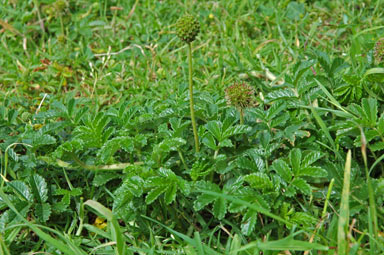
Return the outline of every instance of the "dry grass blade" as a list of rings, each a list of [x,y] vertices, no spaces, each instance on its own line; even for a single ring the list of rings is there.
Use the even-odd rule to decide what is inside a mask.
[[[349,149],[347,156],[345,165],[344,178],[344,183],[342,193],[339,218],[338,225],[338,255],[345,255],[349,254],[348,252],[349,248],[348,241],[348,235],[349,213],[349,200],[350,184],[351,162],[351,152]]]

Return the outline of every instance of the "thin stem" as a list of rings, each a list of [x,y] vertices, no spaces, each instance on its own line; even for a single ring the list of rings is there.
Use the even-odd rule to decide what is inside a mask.
[[[244,109],[242,108],[240,108],[240,125],[243,125],[244,123]]]
[[[244,125],[244,109],[242,108],[240,108],[240,125]],[[243,139],[245,144],[247,145],[248,143],[248,139],[246,135],[247,134],[243,134]]]
[[[362,144],[361,148],[365,169],[367,181],[368,191],[369,201],[368,216],[368,220],[370,223],[370,228],[373,227],[373,232],[374,238],[378,238],[378,226],[376,209],[375,202],[374,194],[371,182],[369,171],[368,169],[367,156],[366,150],[367,144],[366,138],[364,132],[362,128],[360,128],[361,134],[361,144]],[[370,243],[372,246],[370,250],[370,252],[374,250],[376,245],[370,236]]]
[[[195,116],[194,111],[193,92],[192,72],[192,52],[191,43],[188,43],[188,51],[189,71],[189,83],[190,103],[190,107],[192,126],[194,135],[195,145],[195,151],[198,152],[199,152],[199,142],[196,124]]]
[[[59,159],[57,159],[54,163],[58,165],[59,167],[75,169],[80,167],[81,168],[92,171],[99,171],[97,170],[103,171],[101,170],[108,171],[112,171],[125,169],[126,167],[134,165],[141,165],[145,164],[143,162],[125,163],[120,163],[109,165],[88,165],[83,162],[72,152],[69,153],[72,159],[78,166],[68,163]]]

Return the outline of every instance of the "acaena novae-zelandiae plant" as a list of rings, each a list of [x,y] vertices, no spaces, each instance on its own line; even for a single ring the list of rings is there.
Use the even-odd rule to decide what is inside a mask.
[[[225,89],[225,97],[227,101],[228,104],[237,108],[240,113],[240,124],[243,125],[244,123],[244,109],[251,107],[256,106],[257,102],[255,96],[255,91],[253,87],[246,83],[241,83],[235,82],[230,86]]]
[[[195,151],[199,153],[199,140],[197,131],[196,122],[194,111],[193,92],[192,69],[192,49],[191,45],[200,31],[200,25],[198,21],[194,16],[190,15],[184,15],[177,21],[176,26],[176,32],[178,37],[184,42],[188,45],[188,50],[189,72],[189,83],[190,105],[190,111],[193,131],[194,135],[195,145]]]

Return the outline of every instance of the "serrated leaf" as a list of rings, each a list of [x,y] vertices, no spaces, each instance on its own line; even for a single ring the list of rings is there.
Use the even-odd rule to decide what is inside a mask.
[[[384,113],[382,114],[381,115],[381,116],[378,122],[377,127],[378,131],[382,134],[384,134]]]
[[[257,220],[257,212],[253,210],[248,210],[246,214],[243,217],[241,225],[241,231],[244,235],[248,236],[251,235],[254,230]]]
[[[317,177],[326,177],[328,174],[328,172],[322,168],[318,167],[303,167],[305,168],[301,168],[297,173],[296,176],[300,176]]]
[[[220,197],[221,198],[216,198],[214,202],[213,209],[213,214],[216,218],[220,220],[223,219],[226,213],[227,209],[227,201],[224,199]]]
[[[376,125],[378,109],[377,102],[377,100],[372,98],[366,98],[362,99],[362,107],[364,111],[368,121],[371,126],[375,126]],[[383,69],[384,71],[384,68]]]
[[[284,193],[285,196],[290,197],[294,197],[292,196],[296,195],[296,189],[293,187],[295,186],[289,185],[286,189]]]
[[[254,174],[250,174],[244,177],[244,180],[250,184],[250,186],[256,189],[264,189],[268,190],[273,188],[273,185],[267,174],[263,173],[252,173]]]
[[[374,68],[368,69],[364,75],[365,78],[371,81],[376,82],[383,82],[384,78],[384,68],[380,67],[376,67]]]
[[[114,172],[100,172],[96,173],[93,179],[92,184],[97,187],[103,186],[104,185],[108,182],[113,179],[119,178],[120,176]]]
[[[8,154],[10,158],[16,162],[20,161],[19,160],[19,158],[17,154],[13,149],[14,148],[9,147],[11,148],[8,148]]]
[[[207,134],[206,137],[203,138],[202,143],[208,147],[213,150],[217,150],[218,148],[215,141],[214,137],[210,134]]]
[[[281,159],[277,159],[279,160],[275,160],[272,165],[272,169],[274,169],[283,180],[288,183],[292,178],[292,172],[289,166],[286,162]]]
[[[293,173],[294,171],[295,175],[300,168],[301,160],[302,157],[301,150],[297,148],[295,148],[291,150],[289,156],[290,163],[292,167]]]
[[[17,195],[21,196],[24,200],[32,203],[33,201],[33,197],[32,193],[27,185],[23,182],[18,180],[13,180],[15,181],[7,182],[7,185],[9,185]]]
[[[97,157],[100,158],[101,162],[105,163],[106,162],[115,154],[117,150],[122,149],[127,152],[132,152],[134,148],[133,141],[133,139],[129,137],[116,137],[112,139],[104,143],[104,144],[101,148],[97,153]]]
[[[156,200],[161,194],[165,192],[165,190],[169,187],[167,186],[161,186],[153,189],[149,192],[148,193],[145,200],[147,204],[150,204]]]
[[[222,134],[222,123],[219,121],[209,121],[205,126],[208,131],[209,132],[211,133],[213,137],[217,139],[219,141],[223,140],[222,139],[221,132]]]
[[[236,126],[231,126],[224,130],[223,129],[222,139],[225,139],[235,135],[243,134],[250,131],[251,128],[249,126],[243,125],[234,125]]]
[[[44,222],[48,221],[49,218],[51,214],[51,208],[50,204],[46,203],[40,204],[39,202],[35,207],[35,212],[36,216],[39,220],[39,221],[44,223]]]
[[[292,183],[292,184],[296,189],[301,191],[303,194],[310,195],[311,193],[311,188],[309,184],[304,180],[296,177]]]
[[[286,104],[283,102],[279,102],[281,101],[274,103],[270,107],[267,112],[267,116],[266,116],[268,120],[272,120],[273,119],[282,111],[286,108]]]
[[[220,148],[227,147],[233,147],[233,145],[230,139],[226,139],[224,140],[220,142],[219,141],[219,146]]]
[[[236,160],[236,166],[243,169],[247,169],[257,171],[258,169],[258,167],[254,161],[249,159],[245,157],[241,157]]]
[[[70,190],[69,193],[71,196],[80,196],[82,193],[82,189],[80,188],[74,188]]]
[[[206,206],[214,201],[215,201],[216,197],[215,197],[211,195],[206,194],[202,194],[201,196],[200,194],[194,202],[194,208],[197,212],[198,211],[202,209]]]
[[[329,76],[333,75],[330,73],[331,67],[330,60],[327,54],[321,51],[316,51],[317,59],[322,67]]]
[[[309,226],[313,226],[317,223],[317,219],[306,213],[302,212],[295,212],[290,218],[291,221],[296,223],[300,225]]]
[[[40,132],[36,132],[32,137],[32,146],[35,148],[45,145],[55,144],[56,143],[56,139],[52,136],[47,134],[43,134]]]
[[[215,201],[216,197],[211,195],[205,194],[199,194],[197,198],[194,203],[194,207],[196,211],[200,210],[210,203],[213,203],[211,202]],[[219,186],[211,182],[204,181],[200,181],[196,183],[196,187],[199,189],[212,191],[221,193],[221,190]]]
[[[7,210],[3,212],[2,213],[0,217],[0,233],[4,235],[4,230],[7,224],[9,223],[10,219],[10,214],[11,210]]]
[[[315,151],[310,151],[310,152],[306,154],[301,163],[301,167],[305,167],[309,166],[314,163],[318,160],[323,157],[323,154],[321,152]]]
[[[384,142],[377,142],[371,145],[369,145],[369,149],[372,151],[384,150]]]
[[[65,194],[62,198],[60,202],[53,204],[53,210],[54,210],[60,213],[61,212],[62,212],[66,211],[70,203],[70,196],[69,194]]]
[[[31,185],[34,196],[40,204],[41,203],[46,202],[48,198],[48,191],[47,184],[44,178],[37,174],[33,174],[30,179],[30,185]]]
[[[281,89],[283,90],[278,90],[268,93],[265,98],[268,103],[276,100],[293,99],[297,99],[297,97],[293,90],[289,89]]]
[[[174,184],[169,185],[166,190],[165,193],[165,200],[166,204],[170,204],[171,203],[175,200],[177,191],[177,187],[176,183],[172,183]]]

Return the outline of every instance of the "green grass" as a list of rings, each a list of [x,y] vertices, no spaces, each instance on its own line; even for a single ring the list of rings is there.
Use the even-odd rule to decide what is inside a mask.
[[[0,254],[230,254],[384,254],[384,104],[384,52],[378,43],[384,36],[382,12],[384,1],[240,1],[62,0],[0,0]],[[191,46],[177,38],[175,24],[180,16],[187,13],[195,16],[201,24],[200,33]],[[247,83],[255,91],[241,107],[230,102],[226,87]],[[193,97],[194,116],[191,120],[190,101]]]

